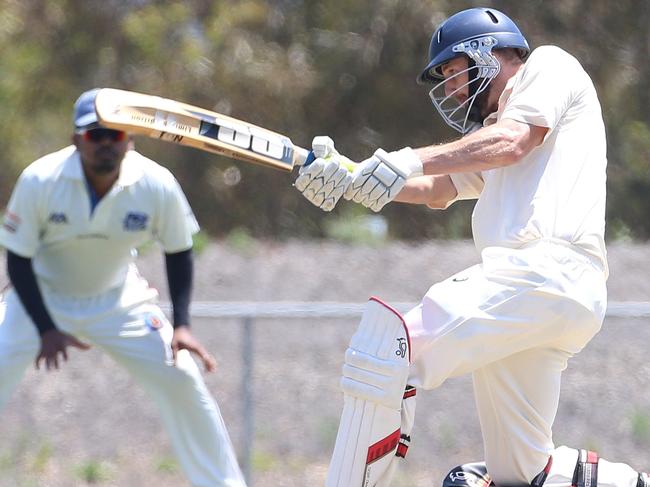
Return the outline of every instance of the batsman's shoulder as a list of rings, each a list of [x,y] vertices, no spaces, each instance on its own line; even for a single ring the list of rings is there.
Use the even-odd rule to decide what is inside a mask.
[[[543,45],[534,49],[531,53],[528,59],[528,63],[538,63],[546,65],[550,69],[557,70],[572,66],[580,66],[579,62],[572,54],[558,46],[552,45]]]

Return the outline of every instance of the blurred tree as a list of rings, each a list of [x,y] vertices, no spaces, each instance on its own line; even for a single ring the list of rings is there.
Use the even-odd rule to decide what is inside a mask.
[[[314,134],[332,135],[341,151],[360,161],[379,146],[389,150],[447,140],[455,136],[437,117],[424,88],[413,81],[426,60],[429,38],[438,23],[455,11],[483,4],[504,10],[517,21],[533,46],[557,43],[578,57],[597,84],[607,122],[610,160],[608,218],[614,236],[622,234],[643,238],[650,236],[650,220],[644,218],[649,196],[650,80],[650,2],[635,0],[492,1],[448,0],[274,0],[234,0],[226,2],[203,0],[0,0],[0,102],[4,111],[0,124],[4,139],[0,153],[3,175],[0,179],[0,207],[5,205],[18,172],[32,160],[69,142],[72,103],[81,92],[95,86],[110,86],[157,94],[199,105],[288,134],[299,145],[308,146]],[[216,236],[242,227],[255,236],[324,236],[324,219],[344,218],[350,203],[342,203],[331,216],[312,207],[290,188],[294,176],[151,140],[137,139],[140,151],[170,167],[183,185],[203,227]],[[462,203],[445,212],[393,204],[384,211],[393,235],[401,238],[468,237],[472,203]]]

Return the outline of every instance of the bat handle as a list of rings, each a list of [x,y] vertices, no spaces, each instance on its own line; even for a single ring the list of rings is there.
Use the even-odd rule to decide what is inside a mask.
[[[316,158],[313,153],[314,152],[300,147],[295,147],[294,149],[295,153],[294,157],[295,163],[294,161],[294,166],[307,166],[313,162]]]

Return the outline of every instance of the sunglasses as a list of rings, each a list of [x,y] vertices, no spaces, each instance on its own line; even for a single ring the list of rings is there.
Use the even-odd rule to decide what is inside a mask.
[[[82,136],[85,141],[92,142],[99,142],[107,138],[112,142],[121,142],[127,139],[127,133],[123,131],[109,129],[103,128],[96,128],[94,129],[86,130],[82,132]]]

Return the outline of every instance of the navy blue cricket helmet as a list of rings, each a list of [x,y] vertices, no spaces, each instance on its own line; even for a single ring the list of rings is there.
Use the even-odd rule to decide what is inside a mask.
[[[429,93],[434,105],[445,121],[453,128],[465,134],[471,129],[471,122],[482,122],[483,117],[479,97],[487,89],[490,83],[500,72],[500,63],[492,53],[492,49],[511,48],[516,49],[523,60],[530,51],[528,43],[514,22],[500,11],[490,8],[473,8],[453,14],[437,28],[432,37],[429,50],[429,62],[417,79],[418,83],[437,83]],[[446,62],[463,55],[468,57],[468,69],[454,76],[458,76],[468,73],[468,82],[450,94],[445,92],[445,81],[441,68]],[[454,94],[465,87],[469,88],[469,97],[460,104],[456,103]]]
[[[418,78],[419,83],[433,83],[443,78],[440,70],[440,66],[463,53],[458,46],[483,37],[489,36],[495,39],[497,43],[491,48],[514,48],[520,50],[522,58],[526,56],[530,49],[527,41],[515,23],[503,13],[495,9],[489,8],[472,8],[457,13],[448,18],[437,28],[432,37],[429,49],[429,62]]]

